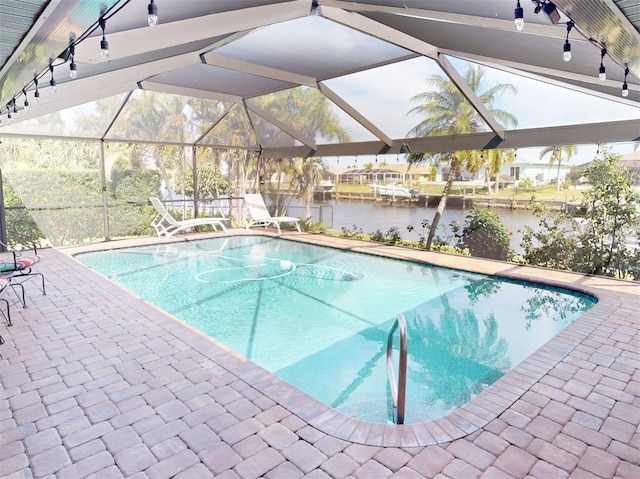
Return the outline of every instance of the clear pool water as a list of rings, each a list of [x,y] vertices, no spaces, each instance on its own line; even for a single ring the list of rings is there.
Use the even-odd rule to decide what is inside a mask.
[[[228,237],[79,254],[75,258],[331,406],[360,419],[383,423],[393,417],[386,368],[386,335],[399,311],[406,315],[409,340],[406,423],[435,419],[455,410],[545,343],[596,303],[590,296],[530,283],[510,281],[487,276],[261,236]]]

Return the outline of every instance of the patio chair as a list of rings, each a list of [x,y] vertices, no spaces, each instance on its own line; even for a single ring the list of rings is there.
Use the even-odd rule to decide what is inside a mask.
[[[24,298],[24,289],[21,284],[13,285],[10,277],[0,276],[0,296],[10,287],[19,286],[22,290],[22,299],[23,306],[25,305]],[[4,316],[7,324],[7,326],[12,326],[12,322],[11,318],[9,301],[5,297],[0,297],[0,301],[4,302],[6,307],[6,316],[4,313],[0,313]],[[0,344],[4,343],[0,336]]]
[[[182,231],[191,229],[198,226],[208,225],[213,227],[215,232],[219,226],[225,233],[227,230],[224,224],[225,219],[221,218],[207,217],[201,217],[179,221],[174,218],[164,206],[157,197],[150,197],[149,199],[158,212],[151,225],[156,231],[159,236],[163,236],[170,237]]]
[[[16,250],[0,253],[0,278],[11,280],[6,284],[0,284],[0,293],[9,285],[15,292],[15,288],[20,288],[21,292],[19,298],[26,309],[26,304],[25,293],[23,283],[27,280],[35,277],[39,277],[41,281],[41,287],[43,295],[46,295],[45,278],[43,274],[33,270],[33,266],[41,261],[41,257],[38,254],[37,247],[33,246],[33,254],[26,255],[24,250]],[[8,250],[8,246],[1,242],[0,243],[5,248],[3,249]]]
[[[266,206],[263,198],[261,194],[245,194],[244,198],[247,214],[245,226],[248,229],[253,226],[262,226],[266,227],[271,225],[276,227],[280,235],[281,232],[280,223],[285,223],[289,222],[294,224],[298,232],[301,232],[299,221],[300,223],[300,218],[286,216],[271,216]]]

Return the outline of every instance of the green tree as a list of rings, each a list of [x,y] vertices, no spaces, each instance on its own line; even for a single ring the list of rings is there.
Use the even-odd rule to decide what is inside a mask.
[[[294,166],[295,178],[298,183],[297,188],[301,195],[305,200],[305,218],[308,219],[312,217],[311,208],[313,201],[313,194],[325,170],[325,166],[320,158],[308,158],[298,158],[295,162]]]
[[[546,155],[550,155],[549,165],[557,164],[556,192],[560,192],[560,187],[561,183],[560,176],[561,166],[564,154],[567,163],[577,151],[577,147],[573,145],[565,145],[560,147],[556,146],[549,146],[540,151],[539,155],[542,160]]]
[[[481,116],[466,99],[455,84],[448,79],[438,75],[432,75],[427,78],[427,83],[432,89],[414,96],[411,100],[420,104],[411,109],[409,113],[421,117],[421,121],[410,131],[408,135],[418,137],[437,135],[453,135],[480,132],[485,128]],[[498,97],[505,93],[517,93],[517,87],[511,84],[497,84],[483,91],[484,68],[477,65],[469,65],[464,76],[465,81],[492,115],[505,127],[515,127],[518,123],[517,118],[511,113],[494,107],[494,103]],[[466,151],[459,151],[449,155],[449,172],[442,196],[434,217],[425,248],[430,249],[437,228],[445,208],[453,183],[459,176],[462,168],[467,167],[472,171],[478,168],[477,153]],[[408,156],[408,161],[417,163],[429,158],[421,154]]]
[[[510,241],[508,231],[496,213],[492,211],[473,208],[469,215],[460,235],[460,248],[467,247],[472,255],[486,258],[506,261],[511,256]]]
[[[341,142],[349,141],[349,133],[341,126],[339,118],[332,109],[329,100],[316,89],[305,87],[300,87],[275,93],[254,99],[253,103],[265,112],[281,121],[301,136],[315,142],[318,138],[326,141],[335,139]],[[279,158],[267,160],[264,165],[264,175],[267,180],[277,179],[271,183],[272,188],[270,192],[278,214],[284,214],[292,197],[308,193],[309,188],[313,187],[308,178],[309,169],[316,170],[318,166],[318,161],[313,159],[304,159],[300,160]],[[272,127],[269,131],[271,136],[282,136],[283,132]],[[287,187],[283,192],[280,188],[286,183]],[[269,184],[268,180],[265,185]]]
[[[581,223],[582,229],[577,236],[578,248],[575,264],[578,271],[609,276],[630,276],[640,280],[639,264],[634,262],[634,250],[627,248],[627,242],[635,236],[637,241],[640,227],[640,193],[633,188],[630,177],[625,169],[619,166],[620,157],[604,146],[602,160],[597,160],[584,170],[584,174],[590,187],[583,194],[583,207],[587,214]]]
[[[554,212],[537,205],[535,211],[539,219],[538,229],[525,228],[522,245],[525,252],[524,258],[529,264],[576,271],[584,273],[640,280],[640,252],[632,243],[640,244],[640,193],[633,189],[631,179],[626,170],[618,165],[620,157],[604,147],[603,158],[594,160],[583,172],[590,187],[584,191],[582,203],[578,211],[584,211],[583,216],[570,216],[564,213]]]

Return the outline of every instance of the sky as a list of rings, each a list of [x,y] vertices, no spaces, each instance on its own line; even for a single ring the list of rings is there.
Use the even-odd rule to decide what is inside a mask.
[[[329,87],[369,118],[375,125],[392,138],[404,138],[420,119],[407,113],[418,104],[411,101],[411,97],[430,88],[425,81],[428,76],[434,74],[445,76],[433,60],[419,58],[328,81]],[[483,90],[491,87],[498,83],[511,83],[519,89],[517,95],[506,95],[494,105],[515,115],[519,122],[518,128],[529,128],[634,119],[640,118],[640,108],[614,101],[606,100],[568,89],[493,69],[486,68]],[[578,152],[570,159],[570,164],[582,164],[592,160],[598,149],[598,144],[578,145]],[[548,162],[548,156],[541,160],[539,154],[542,148],[518,149],[518,160],[526,162]],[[345,120],[344,125],[351,130],[353,141],[365,141],[375,139],[357,126],[352,130],[350,120]],[[355,158],[326,158],[326,163],[332,167],[342,167],[354,163]],[[632,143],[608,145],[617,153],[623,154],[633,151],[634,147]],[[378,155],[378,162],[385,161],[389,163],[404,162],[404,155]],[[466,62],[453,59],[452,63],[463,76],[466,69]],[[375,155],[357,158],[357,165],[375,161]],[[343,119],[344,113],[337,112]]]

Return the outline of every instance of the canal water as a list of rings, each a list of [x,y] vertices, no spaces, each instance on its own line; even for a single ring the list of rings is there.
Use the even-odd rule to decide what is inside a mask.
[[[313,222],[325,222],[327,228],[340,231],[344,228],[351,232],[360,230],[365,234],[369,234],[379,230],[384,234],[392,227],[397,228],[401,237],[406,240],[418,240],[420,235],[427,236],[429,230],[423,230],[421,224],[424,219],[431,223],[436,210],[435,206],[423,206],[400,204],[392,204],[386,201],[356,200],[341,200],[315,201],[312,207]],[[498,215],[510,234],[511,248],[518,252],[522,252],[521,243],[523,230],[525,226],[537,227],[538,219],[529,210],[500,208],[493,210]],[[442,237],[446,237],[449,232],[449,225],[456,220],[463,226],[471,210],[457,207],[447,207],[440,222],[437,234]],[[303,202],[294,199],[289,208],[289,214],[302,217],[305,215]],[[414,229],[411,233],[406,229],[410,224]]]

